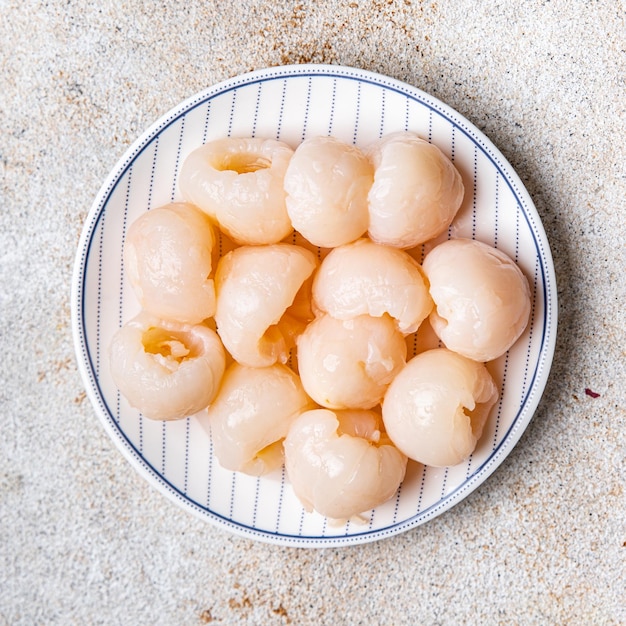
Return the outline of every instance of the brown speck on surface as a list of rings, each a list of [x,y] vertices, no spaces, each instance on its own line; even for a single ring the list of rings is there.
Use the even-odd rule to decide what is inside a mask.
[[[228,599],[228,603],[230,608],[235,610],[239,610],[252,608],[252,603],[248,597],[245,594],[240,601],[233,598]]]
[[[335,63],[337,59],[332,43],[328,41],[322,44],[318,43],[311,44],[304,42],[300,49],[281,53],[281,64],[292,64],[315,63],[330,64]]]
[[[278,607],[273,609],[272,608],[273,613],[280,616],[285,618],[285,623],[290,624],[291,622],[287,611],[284,607],[282,603],[280,603]]]
[[[213,617],[210,610],[206,609],[206,610],[202,611],[200,615],[200,621],[205,624],[210,623],[213,621]]]
[[[63,370],[69,370],[72,359],[68,357],[62,360],[59,360],[55,362],[55,372],[58,373],[62,371]]]
[[[585,394],[593,398],[597,398],[600,397],[600,394],[588,388],[585,388]]]

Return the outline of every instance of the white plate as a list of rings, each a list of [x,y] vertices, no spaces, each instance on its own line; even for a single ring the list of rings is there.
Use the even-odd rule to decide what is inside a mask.
[[[156,487],[186,509],[223,528],[248,537],[283,545],[320,547],[356,544],[391,536],[424,523],[452,507],[480,485],[505,459],[531,420],[547,381],[555,344],[557,308],[554,269],[545,232],[530,197],[510,165],[484,135],[454,110],[414,87],[383,76],[356,69],[335,66],[303,65],[267,69],[239,76],[201,92],[169,112],[138,139],[118,163],[102,187],[86,221],[78,249],[73,280],[72,305],[73,330],[79,366],[90,400],[110,436],[134,467]],[[466,463],[445,469],[425,468],[412,463],[397,496],[368,515],[369,522],[332,527],[321,515],[304,513],[283,473],[258,479],[223,470],[213,457],[210,439],[194,418],[166,423],[149,421],[130,408],[113,383],[108,368],[108,345],[116,329],[139,310],[123,271],[122,248],[128,225],[144,211],[181,198],[177,186],[178,171],[187,154],[206,141],[228,135],[280,138],[294,147],[306,137],[331,134],[362,147],[383,134],[402,129],[412,129],[440,147],[451,158],[462,175],[466,186],[466,201],[447,236],[469,236],[499,247],[515,259],[528,278],[532,289],[532,318],[528,329],[516,345],[490,368],[501,386],[501,399],[494,409],[479,447]]]

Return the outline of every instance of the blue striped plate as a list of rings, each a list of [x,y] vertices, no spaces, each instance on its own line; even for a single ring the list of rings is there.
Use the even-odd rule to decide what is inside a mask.
[[[369,72],[340,66],[298,65],[255,71],[213,86],[185,101],[159,120],[133,144],[104,182],[85,223],[76,258],[71,304],[75,349],[87,393],[103,426],[135,470],[184,508],[221,527],[243,536],[277,544],[308,547],[340,546],[377,540],[413,528],[444,512],[479,486],[506,458],[531,420],[547,381],[556,339],[557,305],[555,275],[548,242],[532,200],[508,162],[480,131],[448,106],[412,86]],[[227,135],[273,137],[295,146],[307,137],[331,134],[344,141],[363,146],[391,131],[410,129],[439,146],[452,159],[462,175],[467,189],[464,205],[446,236],[472,237],[498,247],[514,258],[528,277],[532,293],[532,320],[525,334],[508,353],[489,366],[500,386],[501,396],[475,453],[464,463],[454,467],[439,469],[412,464],[396,497],[368,514],[366,523],[334,526],[321,516],[304,512],[282,471],[259,479],[223,470],[213,456],[211,440],[194,418],[164,423],[147,420],[130,407],[114,386],[108,367],[108,346],[115,331],[138,311],[138,305],[124,275],[122,249],[128,225],[146,210],[181,198],[176,181],[185,155],[206,141]],[[428,248],[413,251],[420,260]]]

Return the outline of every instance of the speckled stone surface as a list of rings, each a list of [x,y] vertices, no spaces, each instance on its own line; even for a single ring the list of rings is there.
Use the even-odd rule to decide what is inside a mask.
[[[0,0],[0,573],[0,625],[63,624],[626,624],[626,253],[626,10],[623,2],[568,0],[493,0],[273,2],[116,2]],[[527,186],[547,230],[558,276],[559,334],[552,374],[537,414],[514,451],[493,476],[461,504],[423,526],[387,540],[352,548],[309,550],[276,547],[233,536],[181,510],[138,476],[107,437],[84,393],[73,352],[69,305],[71,272],[82,223],[107,173],[140,132],[181,100],[215,82],[252,69],[301,61],[350,65],[390,75],[434,94],[471,120],[502,150]]]

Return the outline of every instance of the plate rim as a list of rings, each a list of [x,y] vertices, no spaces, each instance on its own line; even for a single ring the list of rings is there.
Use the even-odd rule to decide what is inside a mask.
[[[391,537],[427,522],[455,506],[487,480],[502,464],[516,445],[534,417],[548,381],[556,345],[558,310],[555,269],[546,232],[533,200],[513,167],[488,137],[463,115],[434,96],[405,82],[371,71],[348,66],[323,64],[298,64],[258,69],[232,77],[205,88],[180,102],[147,127],[115,163],[96,195],[83,225],[74,262],[71,286],[71,317],[74,348],[82,381],[92,406],[105,430],[135,471],[153,487],[178,505],[200,518],[237,535],[267,543],[293,547],[344,547],[371,542]],[[525,398],[509,428],[496,449],[463,483],[434,504],[407,519],[376,530],[368,530],[343,536],[301,536],[253,528],[227,518],[191,500],[166,479],[138,451],[115,421],[102,396],[98,392],[97,378],[89,353],[83,321],[85,269],[93,236],[105,211],[109,197],[126,171],[149,143],[175,121],[209,99],[237,87],[276,79],[301,78],[307,76],[326,76],[363,81],[399,92],[436,111],[464,132],[491,160],[519,202],[537,248],[542,274],[545,328],[535,370]]]

